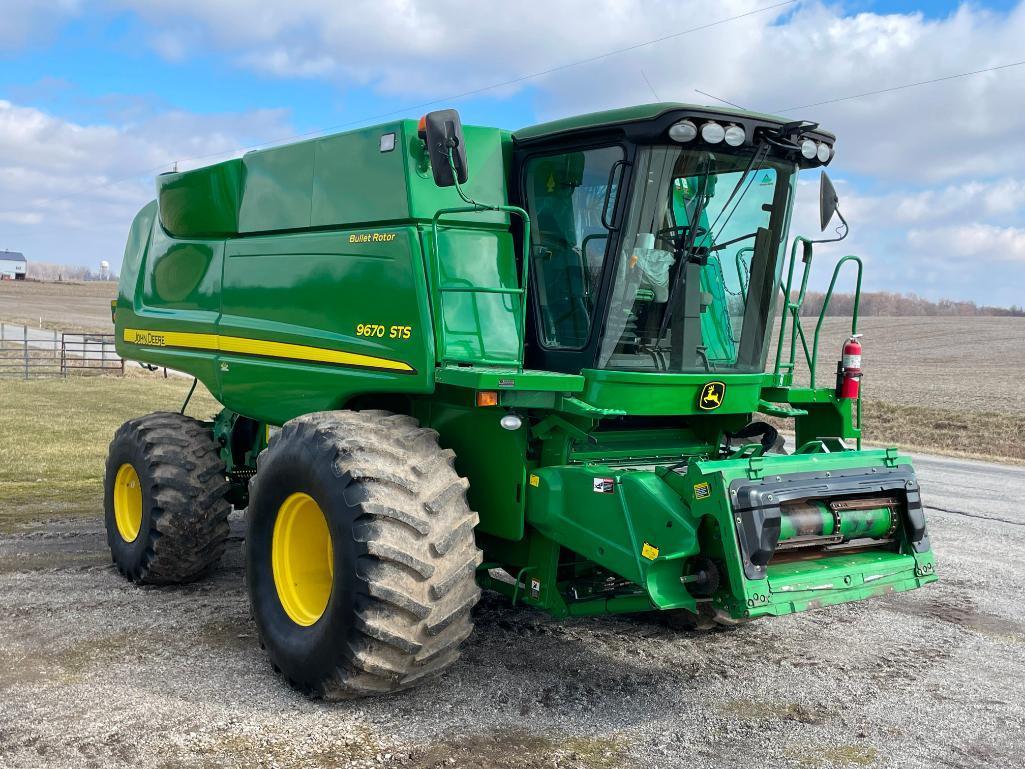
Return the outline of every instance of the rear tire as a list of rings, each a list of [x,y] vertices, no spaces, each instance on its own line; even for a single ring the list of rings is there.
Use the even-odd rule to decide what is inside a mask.
[[[227,518],[231,508],[224,496],[228,489],[224,466],[210,428],[197,420],[175,413],[158,412],[126,422],[115,434],[109,448],[105,476],[105,525],[113,562],[122,575],[136,583],[163,584],[185,583],[206,575],[218,562],[224,550],[229,531]]]
[[[341,699],[399,691],[439,674],[458,658],[460,645],[472,632],[470,611],[481,595],[474,574],[482,559],[473,535],[479,517],[466,505],[467,482],[454,470],[454,452],[439,448],[436,431],[422,428],[414,418],[381,411],[339,411],[308,414],[286,423],[258,459],[258,469],[251,486],[246,556],[248,590],[260,637],[274,665],[295,687],[313,696]]]

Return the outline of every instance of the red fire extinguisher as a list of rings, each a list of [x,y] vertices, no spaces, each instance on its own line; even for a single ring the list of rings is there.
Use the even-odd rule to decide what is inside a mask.
[[[862,375],[862,347],[859,341],[861,334],[856,334],[849,337],[843,346],[842,350],[841,359],[838,363],[837,372],[837,383],[836,394],[837,398],[848,398],[855,399],[859,398],[860,382]]]

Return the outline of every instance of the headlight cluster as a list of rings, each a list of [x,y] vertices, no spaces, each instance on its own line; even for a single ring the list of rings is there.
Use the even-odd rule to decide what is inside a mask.
[[[717,144],[725,141],[727,145],[734,147],[742,146],[746,139],[746,133],[743,127],[732,123],[725,126],[715,121],[707,121],[700,126],[700,135],[703,141],[710,144]],[[688,142],[699,136],[699,130],[696,124],[690,119],[684,119],[672,125],[669,130],[669,137],[678,142]]]
[[[809,138],[804,138],[801,143],[801,153],[808,160],[816,159],[825,164],[831,157],[831,150],[830,146],[822,142],[816,142]]]
[[[670,139],[682,143],[689,142],[700,136],[703,141],[709,144],[724,143],[732,147],[739,147],[747,141],[746,130],[741,126],[731,122],[725,125],[715,121],[707,121],[698,126],[692,119],[683,119],[672,125],[668,131]],[[817,159],[822,163],[828,162],[832,154],[832,148],[824,142],[817,142],[809,137],[801,140],[800,149],[803,156],[809,160]]]

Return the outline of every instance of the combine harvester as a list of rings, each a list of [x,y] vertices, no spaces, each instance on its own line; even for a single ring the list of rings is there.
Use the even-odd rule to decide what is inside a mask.
[[[910,461],[895,450],[861,450],[857,305],[835,385],[816,376],[822,315],[809,339],[799,320],[814,244],[801,236],[786,250],[798,170],[827,165],[835,138],[811,123],[683,104],[657,104],[575,117],[517,131],[466,126],[452,110],[262,151],[210,167],[158,177],[158,198],[139,213],[131,227],[114,312],[120,355],[194,375],[225,406],[211,423],[163,412],[128,421],[113,437],[106,470],[106,521],[114,562],[125,577],[140,583],[180,583],[208,574],[225,549],[230,507],[247,508],[247,586],[258,631],[275,667],[304,692],[330,699],[397,691],[444,671],[457,657],[482,586],[558,617],[665,611],[683,626],[731,625],[919,587],[936,579],[918,485]],[[797,450],[787,455],[774,427],[752,419],[758,413],[793,421]],[[821,173],[821,229],[837,214],[834,188]],[[765,368],[776,314],[782,325],[771,374]],[[795,385],[797,351],[807,363],[810,386]],[[842,266],[862,264],[850,255],[837,263],[826,304]]]

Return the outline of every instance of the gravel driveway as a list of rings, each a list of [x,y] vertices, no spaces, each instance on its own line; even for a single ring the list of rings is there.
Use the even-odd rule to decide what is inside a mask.
[[[702,635],[678,633],[654,621],[632,618],[587,619],[558,623],[487,594],[476,612],[477,629],[459,662],[439,683],[391,698],[330,705],[307,701],[277,678],[257,643],[242,582],[241,521],[235,521],[230,552],[212,579],[183,588],[135,588],[113,572],[99,521],[55,521],[0,536],[0,767],[11,767],[350,767],[737,767],[1013,767],[1025,765],[1025,612],[1020,601],[1025,580],[1025,511],[1013,504],[1025,484],[1025,469],[925,457],[917,459],[942,581],[925,589]]]

